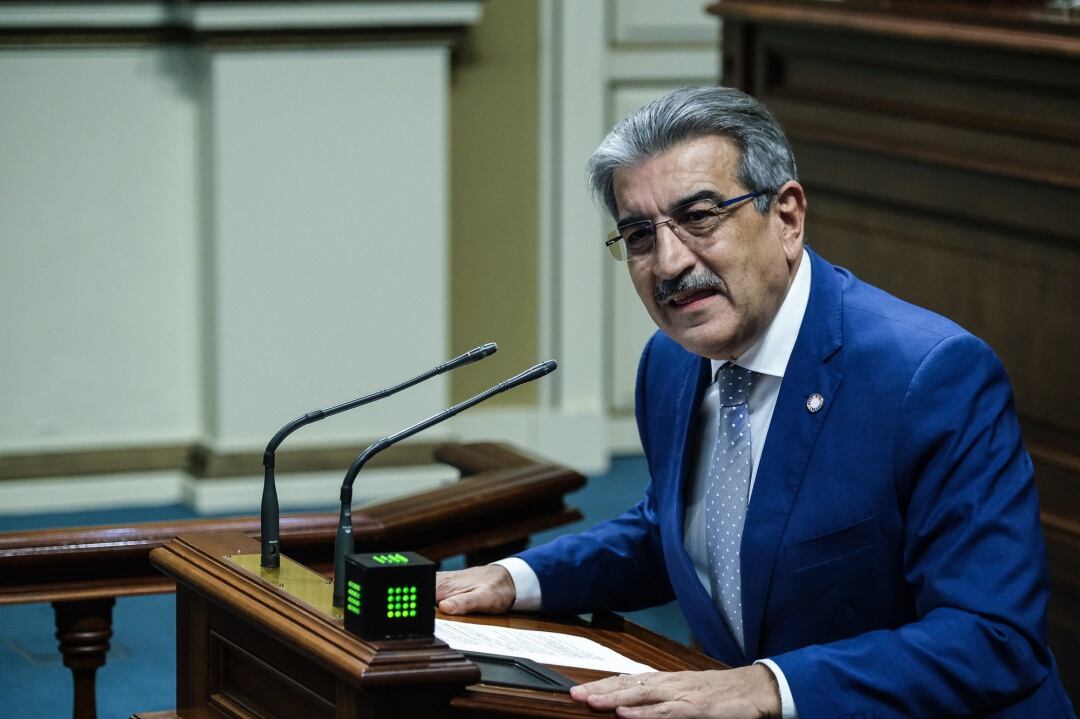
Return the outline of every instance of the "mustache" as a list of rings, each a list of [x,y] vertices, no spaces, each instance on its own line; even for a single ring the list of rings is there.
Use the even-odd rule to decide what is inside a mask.
[[[659,304],[666,301],[676,294],[683,292],[705,289],[711,289],[722,293],[725,289],[724,281],[712,272],[707,270],[695,273],[683,275],[674,279],[659,281],[654,290],[654,299]]]

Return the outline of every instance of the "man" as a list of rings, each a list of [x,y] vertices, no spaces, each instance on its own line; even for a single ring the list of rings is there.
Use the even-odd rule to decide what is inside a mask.
[[[1031,461],[1023,449],[1005,371],[986,345],[948,320],[879,291],[803,248],[806,200],[786,137],[767,109],[738,91],[720,87],[678,90],[637,111],[613,129],[589,161],[590,183],[619,225],[608,245],[627,264],[634,287],[659,330],[646,345],[639,366],[635,412],[652,479],[645,497],[622,517],[493,565],[439,575],[437,597],[442,612],[633,610],[677,598],[701,647],[735,670],[614,677],[573,688],[574,699],[625,717],[1059,717],[1074,717],[1044,637],[1047,580]]]

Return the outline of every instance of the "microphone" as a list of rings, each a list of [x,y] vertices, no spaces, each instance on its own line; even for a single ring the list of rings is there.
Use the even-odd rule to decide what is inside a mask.
[[[334,548],[334,577],[333,606],[342,607],[344,603],[345,557],[353,552],[352,521],[351,517],[352,487],[358,473],[365,463],[376,454],[398,442],[434,425],[440,423],[473,406],[505,391],[540,378],[554,371],[558,365],[554,359],[533,366],[527,370],[494,386],[475,396],[396,433],[382,438],[373,443],[355,459],[348,470],[341,486],[340,499],[341,504],[339,523]]]
[[[394,386],[327,409],[315,410],[295,419],[283,427],[275,434],[266,447],[263,457],[264,475],[260,522],[261,566],[267,568],[278,568],[280,564],[280,518],[274,470],[275,466],[275,451],[285,438],[301,427],[334,415],[372,402],[394,394],[440,374],[480,360],[495,353],[498,348],[496,344],[489,342],[475,348],[413,378]]]

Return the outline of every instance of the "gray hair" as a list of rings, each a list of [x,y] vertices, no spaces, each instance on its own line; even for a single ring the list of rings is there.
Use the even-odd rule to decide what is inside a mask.
[[[614,218],[619,218],[614,191],[614,175],[620,169],[636,166],[684,141],[716,135],[731,139],[740,150],[739,182],[751,191],[774,191],[790,180],[798,180],[793,153],[781,126],[769,111],[757,100],[734,88],[709,86],[682,88],[657,99],[633,112],[613,128],[594,152],[587,164],[588,184],[597,201],[603,204]],[[755,198],[755,205],[761,214],[767,214],[773,200],[772,193]]]

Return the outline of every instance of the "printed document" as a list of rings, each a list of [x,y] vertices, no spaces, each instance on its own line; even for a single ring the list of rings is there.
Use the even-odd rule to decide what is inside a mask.
[[[623,674],[633,674],[656,671],[649,666],[636,662],[621,654],[590,639],[573,635],[543,631],[518,629],[435,619],[435,636],[454,649],[465,652],[469,651],[526,658],[544,664],[591,669]]]

